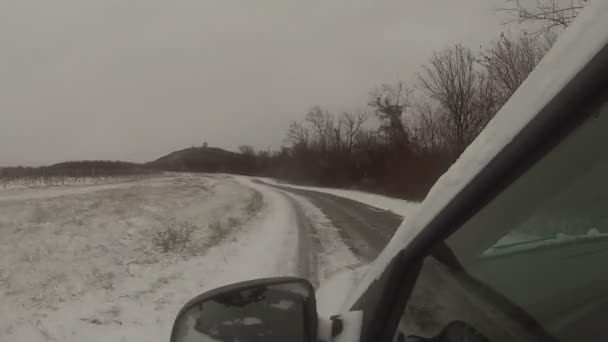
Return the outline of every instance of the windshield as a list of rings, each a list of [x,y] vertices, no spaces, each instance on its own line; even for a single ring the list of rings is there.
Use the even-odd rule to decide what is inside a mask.
[[[318,290],[318,311],[329,318],[345,303],[351,287],[368,264],[379,255],[403,221],[413,217],[435,182],[459,157],[528,76],[589,1],[540,0],[531,5],[505,0],[438,3],[403,1],[340,0],[321,3],[272,1],[138,0],[13,0],[0,3],[0,315],[0,341],[168,341],[176,313],[190,298],[221,286],[251,279],[284,276],[302,276]],[[507,246],[573,239],[601,239],[606,232],[597,221],[578,222],[576,228],[544,229],[560,226],[539,216],[484,246],[483,256],[491,257]],[[579,203],[591,212],[602,215],[592,195]],[[564,195],[562,202],[579,194]]]
[[[487,289],[478,293],[497,293],[524,313],[512,314],[514,318],[529,316],[560,341],[594,341],[603,328],[598,319],[606,309],[605,302],[606,259],[608,250],[608,218],[605,209],[608,192],[604,176],[608,170],[608,161],[602,151],[605,130],[608,125],[606,100],[592,110],[593,114],[569,136],[493,200],[446,241],[468,276],[478,280]],[[502,310],[511,312],[517,309]]]

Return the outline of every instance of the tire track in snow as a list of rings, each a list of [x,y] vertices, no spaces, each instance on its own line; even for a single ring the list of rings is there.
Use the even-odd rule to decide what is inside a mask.
[[[300,204],[293,198],[282,192],[281,193],[291,205],[295,213],[298,227],[298,267],[301,277],[308,279],[312,283],[315,288],[319,286],[319,277],[318,270],[320,249],[321,249],[314,225],[309,220]]]
[[[316,289],[327,278],[328,274],[344,267],[358,263],[359,259],[354,255],[343,241],[338,230],[331,224],[331,220],[324,216],[323,212],[307,199],[303,197],[266,184],[257,180],[249,180],[256,185],[261,186],[282,197],[285,201],[292,213],[297,234],[296,272],[298,276],[308,279]]]
[[[317,233],[314,225],[306,215],[300,203],[288,193],[282,190],[260,181],[252,178],[251,182],[266,187],[270,190],[279,194],[286,200],[293,211],[298,231],[298,235],[297,272],[300,277],[308,279],[316,289],[319,285],[319,276],[318,271],[319,259],[318,257],[321,252],[321,248]]]

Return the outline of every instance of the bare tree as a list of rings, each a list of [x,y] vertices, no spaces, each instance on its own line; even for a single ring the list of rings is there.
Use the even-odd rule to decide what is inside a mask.
[[[414,114],[412,119],[409,123],[413,133],[413,137],[415,141],[415,145],[422,151],[434,152],[440,150],[445,147],[447,143],[445,138],[448,134],[445,115],[444,115],[433,107],[428,101],[422,101],[414,105]]]
[[[395,85],[385,84],[381,85],[378,89],[373,90],[370,94],[369,106],[374,109],[376,114],[383,122],[382,130],[386,132],[389,140],[392,144],[399,145],[404,145],[408,143],[409,139],[402,121],[402,115],[410,106],[410,97],[412,93],[411,89],[405,86],[403,82],[399,81]]]
[[[533,1],[507,0],[507,7],[499,8],[498,11],[505,12],[509,14],[511,18],[506,21],[506,24],[515,22],[520,23],[529,22],[538,25],[539,28],[530,33],[534,36],[548,32],[555,28],[564,28],[570,25],[584,7],[590,3],[590,0],[537,0]]]
[[[353,152],[354,146],[359,136],[362,132],[364,124],[369,118],[368,114],[364,112],[355,113],[343,112],[340,117],[339,120],[342,124],[344,128],[344,147],[350,155]]]
[[[482,98],[487,99],[487,94],[480,94],[484,87],[488,85],[488,80],[482,73],[474,68],[475,57],[471,50],[458,44],[433,54],[428,65],[423,67],[424,71],[418,77],[422,87],[431,99],[436,101],[438,105],[438,111],[445,115],[449,136],[454,153],[460,153],[473,139],[487,121],[486,117],[491,114],[481,112],[484,106],[480,102]]]
[[[302,124],[295,121],[290,124],[285,139],[286,143],[290,144],[292,148],[299,147],[299,148],[303,147],[307,147],[309,145],[310,133],[309,129]]]
[[[334,152],[338,152],[340,153],[344,152],[345,148],[345,140],[346,128],[345,123],[340,116],[337,121],[332,119],[330,122],[331,124],[329,135],[330,139],[330,147]]]
[[[363,131],[363,126],[369,117],[365,112],[354,113],[344,112],[338,116],[337,120],[331,119],[326,121],[328,125],[333,125],[331,128],[330,140],[333,151],[348,155],[351,155],[358,136]]]
[[[315,133],[316,142],[319,146],[322,153],[324,154],[327,152],[331,137],[333,133],[333,120],[328,111],[324,110],[319,106],[315,106],[306,114],[306,122],[310,124],[313,132]]]
[[[471,141],[477,136],[494,116],[502,106],[504,103],[501,101],[494,81],[487,72],[476,72],[476,91],[473,99],[470,125],[471,123],[469,134],[473,135],[470,137]]]
[[[500,105],[504,104],[527,77],[546,53],[551,47],[555,41],[557,36],[554,32],[548,32],[535,39],[526,34],[523,34],[515,38],[510,38],[503,34],[501,34],[500,38],[487,49],[482,52],[478,62],[485,67],[493,85],[496,89]]]

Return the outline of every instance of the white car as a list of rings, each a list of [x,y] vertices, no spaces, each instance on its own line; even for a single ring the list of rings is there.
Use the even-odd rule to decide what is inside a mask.
[[[560,38],[557,43],[482,133],[432,189],[416,216],[403,223],[388,245],[355,284],[341,284],[347,299],[332,317],[317,317],[314,289],[306,280],[295,278],[261,279],[217,289],[193,299],[179,314],[172,333],[172,341],[350,341],[603,341],[608,332],[603,325],[608,316],[608,2],[596,0]]]

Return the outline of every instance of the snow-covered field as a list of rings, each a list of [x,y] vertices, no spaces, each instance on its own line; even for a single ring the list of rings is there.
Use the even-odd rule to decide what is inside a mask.
[[[0,341],[167,341],[173,320],[180,307],[193,296],[217,286],[252,278],[296,274],[297,228],[292,210],[282,194],[244,179],[191,176],[154,177],[136,182],[95,185],[13,190],[0,192],[0,291]],[[175,240],[170,237],[169,230],[177,233]]]
[[[331,221],[305,198],[254,182],[250,178],[214,175],[166,174],[159,176],[104,184],[76,185],[0,190],[0,318],[0,342],[73,341],[167,341],[175,315],[184,303],[196,295],[222,285],[254,278],[300,274],[298,255],[298,220],[303,219],[293,206],[295,202],[314,228],[316,266],[313,282],[322,286],[347,266],[360,262],[342,241]],[[319,312],[331,311],[342,302],[345,290],[320,291]],[[400,201],[385,200],[373,200],[375,205],[398,212]],[[370,202],[373,197],[345,191],[342,196]]]

